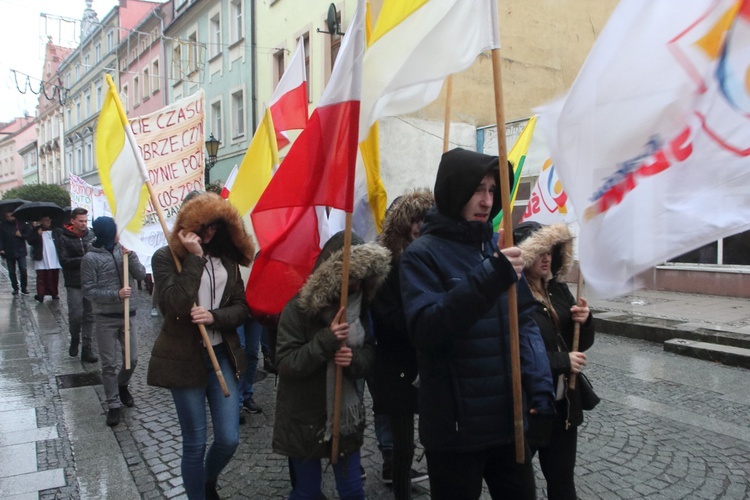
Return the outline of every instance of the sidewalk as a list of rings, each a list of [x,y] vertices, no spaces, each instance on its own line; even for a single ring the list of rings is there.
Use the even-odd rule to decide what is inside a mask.
[[[633,338],[663,343],[666,351],[718,362],[728,365],[750,368],[750,299],[649,290],[640,290],[627,295],[607,300],[590,300],[589,305],[594,313],[598,331]]]

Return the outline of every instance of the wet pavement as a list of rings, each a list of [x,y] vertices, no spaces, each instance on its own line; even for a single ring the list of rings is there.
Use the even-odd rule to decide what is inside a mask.
[[[34,499],[71,498],[184,498],[179,468],[181,449],[179,429],[169,391],[145,385],[149,353],[162,319],[150,317],[150,297],[145,290],[135,292],[140,310],[134,322],[140,333],[139,360],[131,385],[136,407],[123,409],[123,422],[112,430],[105,425],[102,385],[97,384],[98,364],[85,364],[67,355],[68,339],[64,287],[59,301],[36,302],[32,295],[13,297],[4,267],[0,272],[0,498]],[[589,355],[587,373],[602,401],[579,429],[579,451],[576,472],[579,497],[586,499],[603,498],[718,498],[741,499],[750,497],[750,389],[747,370],[664,352],[660,343],[600,333]],[[284,498],[290,492],[286,459],[270,452],[274,406],[274,377],[259,371],[255,400],[263,407],[263,413],[247,415],[248,423],[240,427],[240,448],[218,482],[222,498]],[[600,316],[673,321],[691,328],[750,334],[750,301],[686,294],[640,292],[611,301],[591,301]],[[367,475],[366,494],[371,499],[393,498],[379,477],[381,463],[372,426],[368,425],[362,456]],[[336,499],[331,471],[325,473],[325,494]],[[415,499],[430,498],[427,482],[414,488]],[[539,497],[544,497],[544,480],[537,466]],[[426,471],[424,459],[414,467]],[[30,290],[35,286],[30,272]]]

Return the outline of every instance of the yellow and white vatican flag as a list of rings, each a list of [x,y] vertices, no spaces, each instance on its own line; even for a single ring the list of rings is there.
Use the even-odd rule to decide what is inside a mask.
[[[148,178],[147,170],[112,78],[107,73],[106,78],[108,89],[103,102],[96,131],[95,150],[98,171],[102,188],[108,200],[122,245],[129,249],[150,254],[137,236],[143,224],[143,214],[149,198],[146,182]]]

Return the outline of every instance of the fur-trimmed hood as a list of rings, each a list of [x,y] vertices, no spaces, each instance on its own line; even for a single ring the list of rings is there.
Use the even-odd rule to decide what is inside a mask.
[[[317,316],[333,305],[337,305],[340,300],[340,295],[343,261],[343,231],[333,236],[324,247],[313,271],[300,291],[298,300],[300,308],[306,313],[312,316]],[[386,278],[390,269],[391,254],[388,250],[377,244],[357,244],[361,239],[353,235],[351,249],[349,275],[350,281],[354,279],[361,280],[365,300],[370,301]]]
[[[398,260],[403,252],[411,242],[411,231],[413,222],[423,221],[428,211],[434,204],[434,196],[428,188],[420,188],[406,193],[395,200],[386,214],[380,239],[380,243],[390,251],[394,261]]]
[[[181,242],[178,236],[179,231],[184,229],[191,232],[199,232],[201,225],[207,225],[213,222],[222,222],[213,239],[219,241],[228,239],[231,243],[230,252],[221,252],[235,255],[213,255],[217,257],[230,257],[243,266],[248,266],[252,261],[255,254],[255,249],[252,239],[248,234],[235,207],[215,193],[206,192],[195,196],[184,202],[178,215],[169,238],[169,244],[172,250],[181,261],[185,258],[187,251]]]
[[[524,233],[523,229],[531,229],[524,234],[529,234],[523,240],[517,239],[516,244],[521,249],[524,263],[524,269],[528,269],[539,256],[551,249],[552,261],[550,268],[551,275],[546,278],[547,282],[554,277],[558,281],[563,282],[573,265],[573,237],[567,225],[562,223],[546,226],[537,224],[533,226],[522,223],[513,234]]]

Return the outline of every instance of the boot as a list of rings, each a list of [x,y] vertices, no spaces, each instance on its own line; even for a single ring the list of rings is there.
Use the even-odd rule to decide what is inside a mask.
[[[106,419],[106,425],[110,427],[114,427],[120,423],[120,408],[109,408]]]
[[[95,363],[98,361],[98,357],[95,356],[92,352],[91,348],[88,346],[84,346],[82,349],[81,355],[81,359],[83,362],[90,363]],[[77,351],[77,346],[76,349]]]
[[[205,496],[206,500],[220,500],[220,497],[217,491],[217,480],[208,480],[205,485]]]
[[[69,351],[69,355],[72,357],[76,357],[78,356],[78,352],[80,339],[77,337],[73,337],[70,344]]]
[[[119,398],[121,403],[125,406],[130,408],[134,406],[134,400],[128,389],[128,385],[119,386]]]

